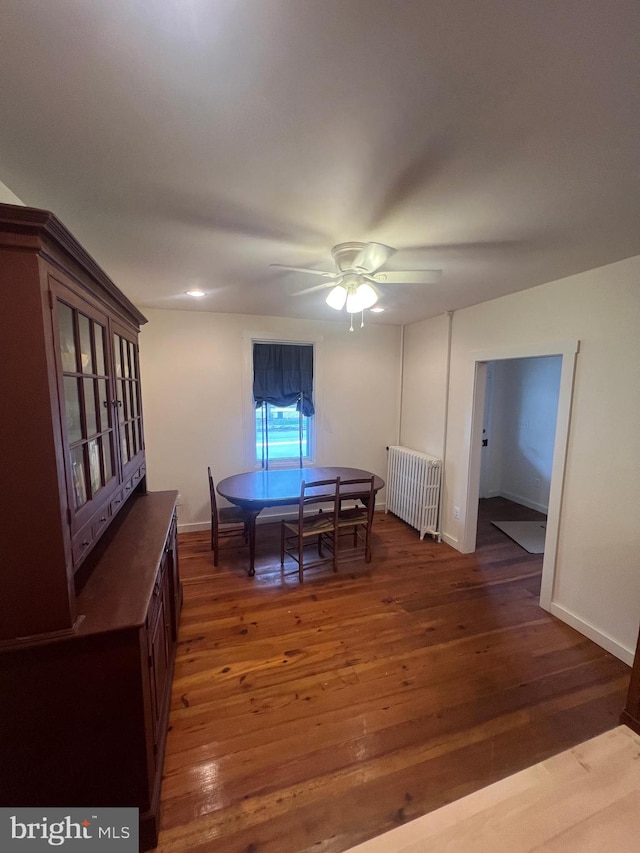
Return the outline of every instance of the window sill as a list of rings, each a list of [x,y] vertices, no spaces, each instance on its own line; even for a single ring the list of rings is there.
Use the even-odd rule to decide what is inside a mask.
[[[285,469],[296,469],[300,467],[299,458],[293,459],[285,459],[269,460],[268,470]],[[316,464],[314,460],[310,458],[303,458],[302,463],[302,468],[308,468],[315,467]],[[254,465],[254,470],[262,470],[263,466],[257,461]]]

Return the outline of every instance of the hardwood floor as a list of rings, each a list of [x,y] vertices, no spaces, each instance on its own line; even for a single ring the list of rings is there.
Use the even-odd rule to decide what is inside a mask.
[[[165,765],[159,850],[222,853],[298,853],[309,850],[336,853],[616,726],[626,697],[630,668],[537,606],[543,557],[528,554],[487,521],[506,508],[482,501],[476,554],[463,556],[445,544],[419,540],[416,532],[392,516],[377,513],[373,529],[374,561],[308,570],[300,586],[293,561],[279,568],[277,525],[260,526],[255,579],[246,577],[246,554],[225,552],[214,570],[208,532],[180,535],[180,565],[185,594]]]

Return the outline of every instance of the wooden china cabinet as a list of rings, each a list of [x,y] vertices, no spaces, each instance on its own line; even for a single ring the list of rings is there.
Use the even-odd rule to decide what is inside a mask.
[[[181,598],[176,541],[175,492],[147,493],[137,333],[145,320],[61,223],[48,211],[0,204],[0,295],[2,302],[1,436],[2,456],[2,593],[0,607],[0,806],[136,806],[140,809],[142,850],[155,845],[163,758]]]

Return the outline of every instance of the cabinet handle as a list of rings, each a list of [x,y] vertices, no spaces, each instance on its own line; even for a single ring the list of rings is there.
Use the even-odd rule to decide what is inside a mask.
[[[114,504],[118,505],[121,501],[121,499],[119,498],[114,500]]]
[[[103,522],[107,520],[107,518],[108,517],[104,516],[100,518],[100,521]]]
[[[84,540],[81,544],[82,547],[85,547],[89,545],[90,544],[90,540]]]

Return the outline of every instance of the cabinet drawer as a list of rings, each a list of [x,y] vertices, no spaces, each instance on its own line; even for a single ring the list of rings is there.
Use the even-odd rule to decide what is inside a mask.
[[[106,505],[96,516],[92,524],[92,538],[97,539],[108,525],[111,518],[110,505]]]
[[[132,481],[133,487],[137,486],[141,479],[145,476],[146,471],[146,467],[143,463],[138,470],[134,473],[132,477]]]
[[[88,522],[72,539],[72,554],[73,564],[77,565],[88,551],[94,542],[93,527],[93,522]]]
[[[113,517],[118,511],[121,507],[123,503],[123,496],[122,491],[118,491],[114,496],[111,501],[110,506],[110,512]]]
[[[122,492],[123,496],[123,501],[126,501],[130,495],[135,484],[133,484],[132,480],[129,480],[124,484]]]

